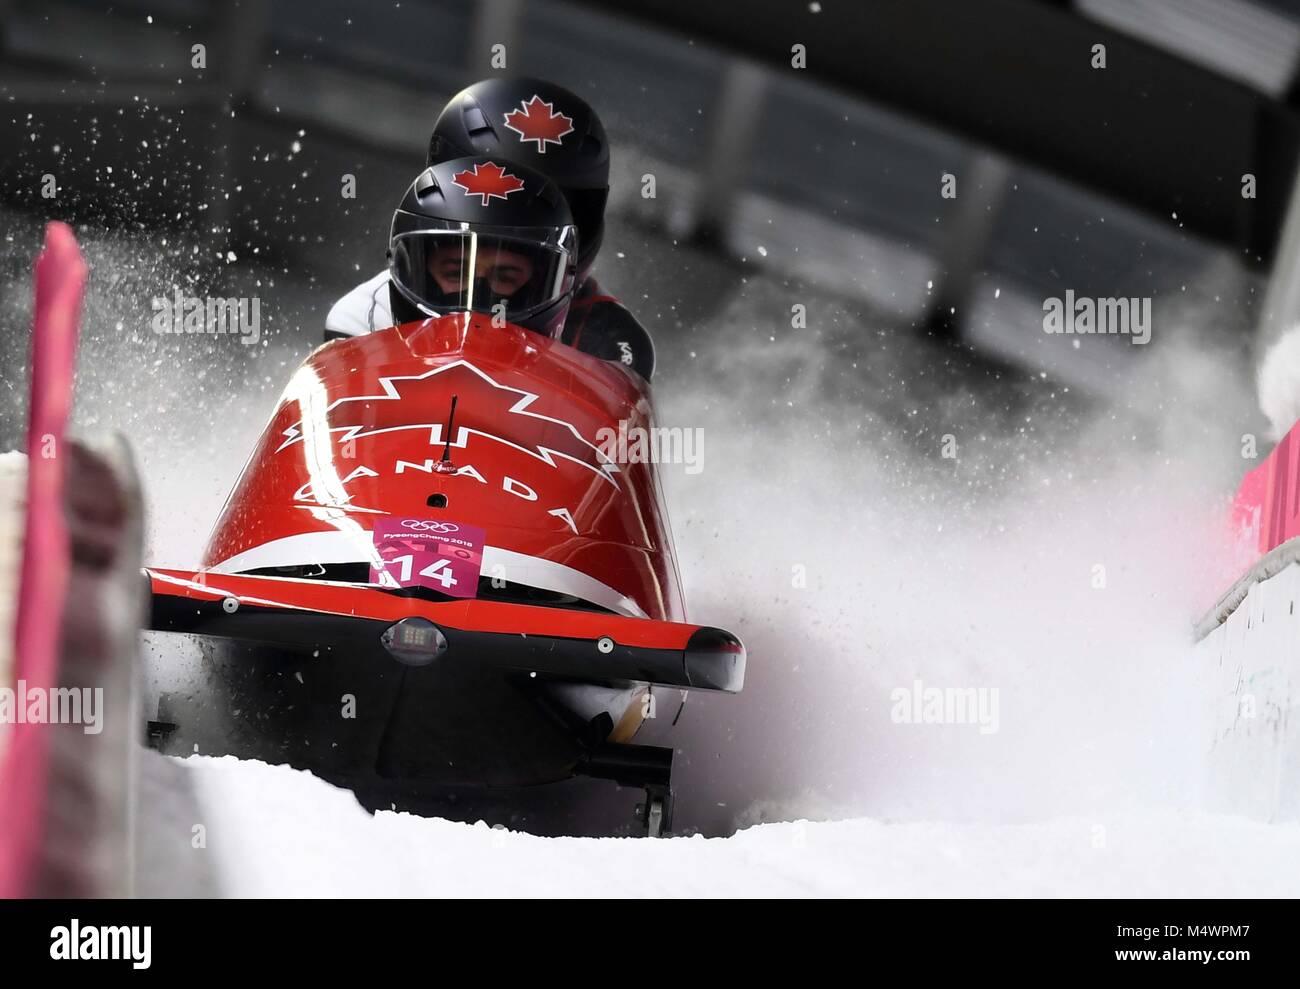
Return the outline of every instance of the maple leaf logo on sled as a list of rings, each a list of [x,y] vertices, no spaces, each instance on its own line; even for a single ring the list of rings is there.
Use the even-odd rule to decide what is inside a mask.
[[[491,198],[507,199],[509,195],[524,188],[525,184],[520,178],[509,173],[502,167],[492,162],[485,162],[474,166],[472,170],[466,170],[456,173],[452,177],[453,183],[462,188],[467,196],[481,195],[481,205],[488,206]]]
[[[333,436],[338,444],[399,433],[411,436],[410,443],[439,448],[448,441],[443,421],[424,421],[429,408],[445,408],[445,398],[458,393],[461,399],[450,447],[456,450],[466,450],[473,437],[509,447],[555,469],[560,458],[593,472],[617,489],[620,468],[603,446],[589,441],[576,424],[532,409],[534,402],[545,401],[536,393],[499,382],[463,358],[415,375],[380,376],[380,394],[338,396],[324,408],[313,407],[310,395],[297,393],[292,382],[284,406],[310,412],[282,431],[283,440],[276,449],[276,454],[308,440],[309,436]],[[310,389],[310,377],[302,378],[302,387]]]
[[[554,105],[542,100],[537,94],[521,105],[521,109],[514,110],[504,115],[505,126],[520,136],[521,143],[532,141],[536,143],[538,153],[545,153],[548,142],[561,145],[563,137],[574,131],[572,118],[555,110]]]

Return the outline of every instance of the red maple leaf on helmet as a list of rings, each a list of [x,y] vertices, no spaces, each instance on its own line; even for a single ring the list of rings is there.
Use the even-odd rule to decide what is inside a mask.
[[[525,184],[520,178],[507,172],[500,166],[490,161],[474,165],[473,170],[464,170],[453,175],[452,180],[454,184],[462,188],[467,196],[481,195],[481,204],[486,207],[492,197],[506,199],[511,194],[524,188]]]
[[[545,153],[547,143],[562,144],[562,138],[574,130],[572,118],[555,110],[554,105],[541,99],[539,95],[534,95],[529,101],[521,103],[521,107],[504,115],[505,126],[519,134],[521,143],[536,142],[538,153]]]

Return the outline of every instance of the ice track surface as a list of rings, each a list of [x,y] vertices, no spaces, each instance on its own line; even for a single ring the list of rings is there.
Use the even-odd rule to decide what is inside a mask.
[[[298,770],[229,758],[193,757],[169,762],[189,776],[205,830],[206,848],[189,851],[206,859],[220,894],[232,896],[680,897],[695,896],[986,896],[1245,897],[1293,895],[1300,886],[1300,826],[1265,825],[1234,817],[1164,813],[1120,816],[1104,820],[1069,818],[1027,825],[984,825],[919,822],[889,823],[869,819],[765,824],[722,838],[685,837],[657,841],[628,838],[551,838],[389,812],[367,814],[349,794]]]

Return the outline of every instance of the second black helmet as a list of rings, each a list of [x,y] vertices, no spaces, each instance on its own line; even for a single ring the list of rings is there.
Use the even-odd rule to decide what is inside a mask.
[[[454,96],[439,115],[430,140],[426,164],[431,165],[469,155],[495,155],[534,169],[552,179],[563,191],[578,230],[581,249],[578,264],[579,280],[586,278],[603,238],[604,215],[609,183],[609,150],[603,125],[593,109],[585,101],[567,89],[538,78],[491,78],[475,83]]]

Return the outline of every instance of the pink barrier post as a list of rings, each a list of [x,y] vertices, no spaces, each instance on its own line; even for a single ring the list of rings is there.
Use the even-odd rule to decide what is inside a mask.
[[[16,676],[29,687],[45,690],[57,686],[60,626],[69,573],[69,544],[64,512],[64,440],[71,407],[76,348],[87,269],[70,226],[54,221],[46,226],[44,249],[35,263],[35,301],[31,358],[30,414],[28,432],[27,514],[15,628]],[[21,897],[29,892],[45,814],[45,781],[49,746],[48,725],[22,723],[12,726],[0,766],[0,897]]]

